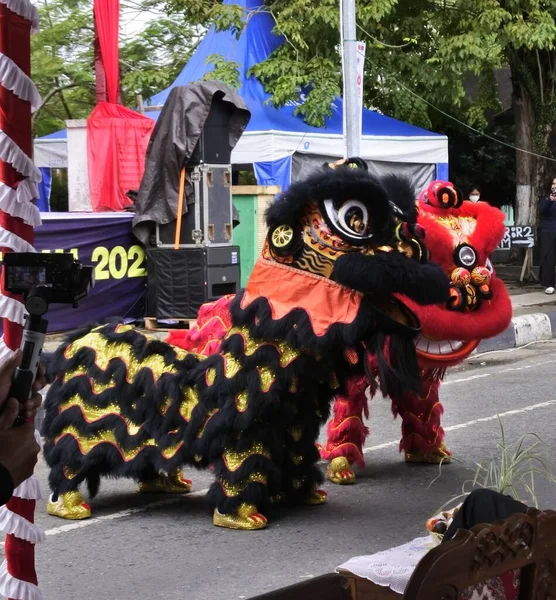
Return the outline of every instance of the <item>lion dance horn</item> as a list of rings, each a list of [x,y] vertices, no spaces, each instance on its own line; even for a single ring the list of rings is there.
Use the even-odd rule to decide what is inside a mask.
[[[425,191],[421,192],[419,199],[432,206],[443,209],[458,208],[462,205],[463,200],[451,182],[437,180],[432,182]]]
[[[348,158],[342,159],[332,163],[324,163],[323,167],[334,170],[338,168],[343,167],[354,169],[360,169],[368,171],[368,166],[366,162],[362,159],[357,157]]]
[[[41,105],[41,99],[30,78],[30,35],[38,27],[38,11],[29,0],[0,0],[0,21],[3,29],[0,39],[0,152],[0,245],[3,252],[33,252],[33,227],[41,224],[39,210],[31,201],[38,197],[38,184],[42,179],[41,174],[32,161],[31,113]],[[0,569],[0,594],[12,600],[41,600],[35,568],[35,544],[43,540],[44,534],[34,523],[35,505],[40,496],[38,480],[33,476],[16,489],[10,501],[0,509],[0,528],[6,535],[5,560]],[[0,365],[4,363],[20,345],[24,315],[24,306],[20,299],[6,296],[3,281],[0,296],[0,316],[3,320],[3,337],[0,341]]]

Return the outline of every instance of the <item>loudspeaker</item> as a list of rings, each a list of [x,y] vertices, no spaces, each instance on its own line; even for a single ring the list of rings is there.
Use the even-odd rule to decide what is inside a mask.
[[[230,145],[230,124],[235,108],[232,103],[223,101],[223,92],[218,92],[213,97],[208,116],[206,120],[199,140],[188,162],[188,166],[196,166],[202,163],[213,164],[230,164],[232,148]]]
[[[213,248],[209,247],[172,249],[168,248],[155,248],[147,249],[147,270],[148,274],[147,287],[147,316],[159,319],[195,319],[202,304],[239,291],[240,283],[239,247],[235,246]]]

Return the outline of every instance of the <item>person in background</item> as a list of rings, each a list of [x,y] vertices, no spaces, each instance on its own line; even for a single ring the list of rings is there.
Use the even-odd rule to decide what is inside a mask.
[[[23,425],[14,427],[14,423],[19,413],[19,404],[17,400],[8,396],[13,376],[16,368],[21,363],[21,353],[17,352],[9,361],[0,368],[0,507],[9,501],[15,488],[32,475],[37,462],[40,448],[35,439],[35,430],[33,422],[41,403],[41,396],[39,392],[45,385],[44,373],[40,369],[33,387],[33,395],[25,405],[26,417],[28,421]]]
[[[551,188],[549,193],[541,198],[540,203],[541,230],[540,236],[541,259],[540,264],[540,281],[545,289],[545,294],[554,294],[555,290],[556,278],[555,270],[556,268],[556,177],[551,182]]]
[[[470,194],[469,195],[469,200],[472,202],[478,202],[480,199],[480,191],[478,187],[474,186],[471,190]]]

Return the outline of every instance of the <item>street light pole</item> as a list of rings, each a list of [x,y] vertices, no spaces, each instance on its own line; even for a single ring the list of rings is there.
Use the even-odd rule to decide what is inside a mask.
[[[344,136],[346,139],[347,157],[358,157],[360,153],[360,147],[361,137],[359,107],[357,97],[357,52],[356,29],[356,13],[355,0],[340,0],[341,12],[341,21],[343,28],[343,70],[344,92],[343,104],[344,116]]]

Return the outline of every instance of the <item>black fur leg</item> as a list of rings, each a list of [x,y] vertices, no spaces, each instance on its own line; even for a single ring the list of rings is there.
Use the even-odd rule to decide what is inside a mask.
[[[236,513],[242,505],[254,505],[261,514],[267,510],[272,496],[277,494],[281,489],[281,474],[276,465],[275,455],[279,452],[280,444],[276,444],[276,434],[269,428],[260,427],[250,435],[248,431],[235,443],[228,446],[221,457],[214,462],[214,471],[216,478],[209,491],[209,498],[215,508],[222,514]],[[267,435],[262,435],[266,428]]]

